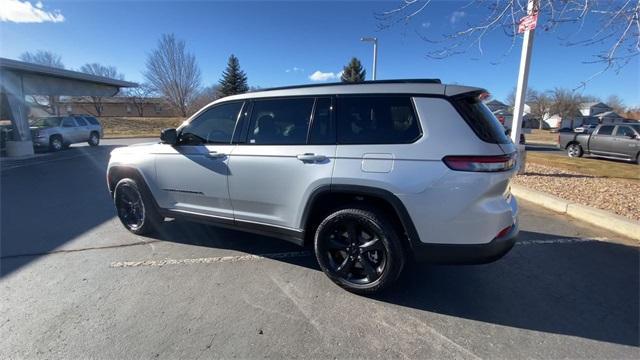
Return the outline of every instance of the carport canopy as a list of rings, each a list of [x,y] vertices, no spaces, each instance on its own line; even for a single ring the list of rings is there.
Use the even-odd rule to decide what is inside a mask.
[[[0,104],[7,104],[10,111],[3,111],[3,113],[10,113],[14,136],[12,140],[7,143],[7,155],[12,156],[28,155],[33,154],[33,147],[28,120],[28,111],[25,99],[26,96],[114,96],[119,92],[120,88],[137,87],[136,83],[73,71],[35,64],[4,58],[0,58]]]

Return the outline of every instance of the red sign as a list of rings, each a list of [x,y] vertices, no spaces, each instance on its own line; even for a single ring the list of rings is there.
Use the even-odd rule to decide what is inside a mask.
[[[520,19],[519,25],[518,28],[518,33],[523,33],[526,31],[535,29],[537,24],[538,14],[536,11],[535,13],[526,16]]]

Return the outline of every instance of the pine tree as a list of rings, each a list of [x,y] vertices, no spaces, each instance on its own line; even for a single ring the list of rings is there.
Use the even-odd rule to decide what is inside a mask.
[[[342,82],[361,82],[365,81],[366,71],[362,66],[361,62],[356,58],[354,57],[343,69],[341,77]]]
[[[244,93],[248,91],[247,78],[245,72],[241,70],[238,58],[232,54],[229,58],[227,67],[222,74],[222,78],[219,82],[221,87],[219,91],[221,96],[227,96]]]

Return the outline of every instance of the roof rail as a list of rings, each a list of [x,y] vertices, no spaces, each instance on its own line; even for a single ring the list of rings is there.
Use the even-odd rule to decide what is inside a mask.
[[[298,85],[257,89],[253,92],[291,89],[306,88],[320,87],[333,86],[354,85],[373,84],[440,84],[442,83],[440,79],[394,79],[390,80],[368,80],[368,81],[352,83],[348,82],[340,82],[317,84],[312,84]]]

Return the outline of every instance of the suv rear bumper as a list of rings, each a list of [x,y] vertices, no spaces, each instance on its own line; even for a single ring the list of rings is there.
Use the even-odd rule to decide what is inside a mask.
[[[508,233],[485,244],[442,244],[414,242],[413,247],[414,258],[420,262],[426,262],[438,264],[483,264],[492,262],[501,258],[512,249],[515,243],[519,232],[519,227],[517,219]]]

